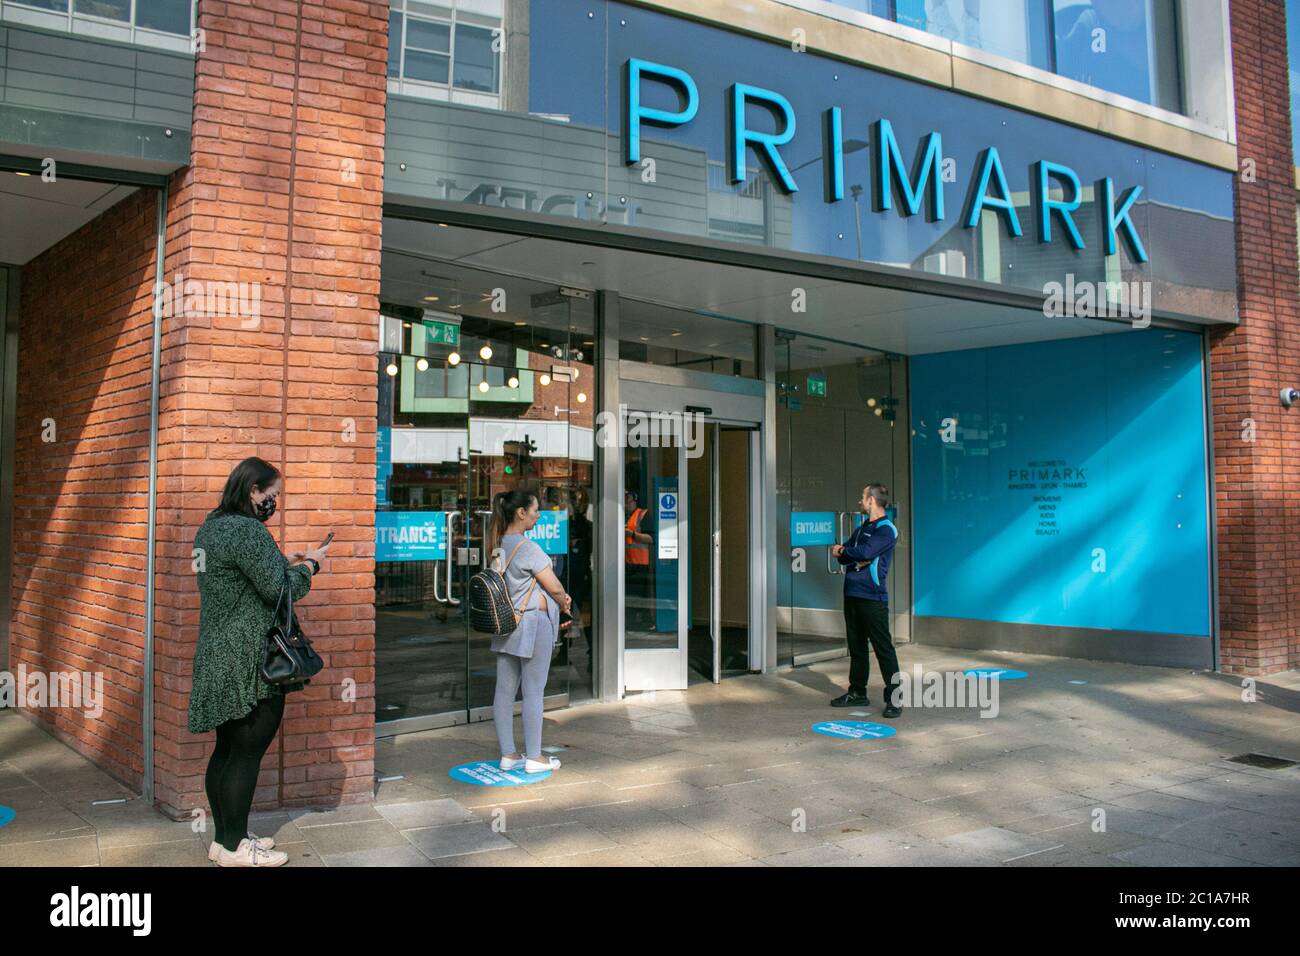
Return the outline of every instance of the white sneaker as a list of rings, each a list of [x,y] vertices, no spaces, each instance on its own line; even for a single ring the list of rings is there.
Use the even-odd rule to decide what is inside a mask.
[[[250,831],[247,835],[248,839],[254,841],[262,850],[270,850],[274,848],[275,842],[272,837],[259,837]],[[208,854],[208,858],[210,862],[216,862],[218,853],[222,846],[215,840],[209,845]]]
[[[530,758],[526,758],[524,765],[524,769],[526,773],[539,773],[559,769],[561,765],[561,761],[557,757],[551,756],[549,758],[537,760]]]
[[[252,840],[245,838],[233,852],[222,847],[218,853],[215,864],[222,867],[279,867],[288,861],[288,855],[282,851],[264,849]]]
[[[510,758],[506,756],[502,756],[499,763],[499,768],[503,771],[510,771],[518,768],[525,764],[525,758],[521,756],[520,758]]]

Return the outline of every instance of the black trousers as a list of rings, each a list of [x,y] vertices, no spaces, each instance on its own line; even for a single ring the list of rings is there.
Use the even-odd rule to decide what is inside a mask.
[[[220,724],[216,729],[216,745],[205,774],[205,790],[213,813],[216,841],[232,852],[247,835],[249,814],[253,800],[260,763],[274,737],[282,719],[285,701],[284,695],[278,694],[259,700],[248,715]]]
[[[847,642],[850,658],[850,691],[855,694],[865,695],[870,671],[869,652],[873,648],[885,685],[885,703],[889,704],[894,686],[892,682],[899,670],[897,656],[889,630],[889,614],[887,602],[847,596],[843,599]]]

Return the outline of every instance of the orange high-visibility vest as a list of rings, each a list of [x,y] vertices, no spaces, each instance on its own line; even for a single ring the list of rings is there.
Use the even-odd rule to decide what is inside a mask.
[[[628,518],[625,528],[625,545],[626,563],[630,565],[648,566],[650,562],[650,546],[634,541],[634,534],[637,530],[640,520],[647,510],[643,508],[636,508]]]

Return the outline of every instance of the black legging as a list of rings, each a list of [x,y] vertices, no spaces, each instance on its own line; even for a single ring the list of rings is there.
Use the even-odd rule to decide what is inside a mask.
[[[205,774],[205,790],[212,810],[216,842],[233,852],[248,833],[248,816],[252,805],[260,763],[274,737],[283,717],[284,695],[276,694],[271,697],[259,700],[252,711],[243,717],[225,722],[216,728],[216,745]]]

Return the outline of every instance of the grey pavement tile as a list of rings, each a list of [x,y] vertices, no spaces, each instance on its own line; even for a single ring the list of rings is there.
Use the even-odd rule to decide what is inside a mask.
[[[482,852],[435,858],[430,861],[434,867],[533,867],[545,865],[542,860],[513,845],[509,848],[495,849],[490,852]]]
[[[475,816],[460,803],[448,798],[414,802],[379,805],[375,808],[387,822],[399,830],[443,825],[474,820]]]
[[[710,837],[751,857],[759,858],[773,853],[806,848],[828,842],[824,835],[795,831],[773,821],[756,824],[717,829],[709,832]]]
[[[368,804],[357,804],[325,809],[292,808],[284,811],[298,829],[303,830],[340,824],[381,821],[383,818],[375,806]]]
[[[391,846],[357,850],[340,853],[326,854],[321,857],[322,864],[331,867],[407,867],[430,866],[432,862],[413,846],[408,843],[398,846]]]
[[[765,824],[769,822],[769,818],[748,808],[722,800],[676,807],[665,807],[656,811],[706,833],[717,830]]]
[[[989,827],[953,835],[941,841],[958,849],[980,854],[1006,862],[1043,852],[1059,845],[1060,841],[1022,833],[999,827]]]
[[[856,854],[836,844],[824,844],[816,846],[769,855],[761,859],[770,866],[848,866],[861,865],[861,861]]]
[[[494,832],[488,824],[475,822],[401,831],[400,835],[426,857],[433,860],[465,854],[486,854],[496,851],[512,849],[518,845],[501,834]]]
[[[1242,859],[1209,852],[1175,843],[1155,842],[1142,844],[1110,855],[1117,860],[1147,867],[1227,867],[1256,865]]]
[[[94,829],[84,818],[62,806],[43,806],[33,810],[18,812],[10,823],[0,829],[0,846],[11,843],[20,843],[74,836],[87,835],[94,836]]]
[[[610,848],[621,845],[601,832],[576,822],[571,822],[552,825],[508,830],[509,840],[542,860],[551,858]]]
[[[302,833],[308,843],[323,857],[329,855],[366,849],[403,845],[403,834],[384,820],[318,826],[303,829]]]
[[[108,847],[100,846],[100,865],[105,866],[156,867],[212,867],[207,857],[207,845],[196,837],[179,841]]]
[[[653,865],[652,861],[648,860],[632,848],[616,845],[572,854],[547,856],[540,859],[543,865],[551,867],[647,867]]]
[[[96,838],[92,832],[86,835],[24,843],[0,844],[0,867],[40,866],[45,867],[68,867],[91,866],[99,864],[99,853]]]
[[[1155,791],[1147,791],[1123,797],[1117,798],[1113,801],[1116,806],[1157,814],[1177,820],[1190,820],[1205,817],[1219,811],[1216,807],[1201,801],[1187,799]]]
[[[715,845],[683,854],[677,854],[655,860],[655,865],[662,867],[707,867],[726,866],[751,861],[750,857],[732,847],[715,841]]]

